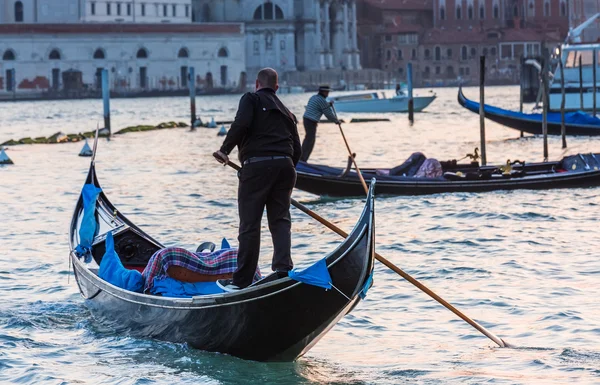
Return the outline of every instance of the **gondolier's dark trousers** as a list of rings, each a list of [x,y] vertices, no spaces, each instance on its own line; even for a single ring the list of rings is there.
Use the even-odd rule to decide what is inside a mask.
[[[302,151],[301,160],[307,162],[314,147],[316,136],[316,132],[318,123],[304,117],[303,119],[303,123],[305,130],[306,135],[305,136],[302,143]]]
[[[244,164],[239,176],[238,205],[240,220],[239,235],[238,266],[233,275],[233,283],[242,288],[251,284],[259,260],[261,223],[263,212],[266,206],[269,229],[271,233],[274,249],[272,263],[272,270],[277,271],[288,271],[294,266],[291,257],[291,225],[290,210],[291,194],[296,181],[296,173],[294,165],[291,159],[287,157],[280,159],[266,160]]]

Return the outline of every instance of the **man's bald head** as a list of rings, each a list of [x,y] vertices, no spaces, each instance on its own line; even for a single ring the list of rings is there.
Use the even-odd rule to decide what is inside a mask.
[[[278,90],[278,75],[276,71],[272,68],[265,68],[260,70],[257,76],[256,83],[256,89],[258,90],[262,88],[270,88],[276,91]]]

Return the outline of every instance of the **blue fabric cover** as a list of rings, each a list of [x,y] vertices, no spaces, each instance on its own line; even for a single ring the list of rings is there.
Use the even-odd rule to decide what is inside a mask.
[[[322,259],[314,264],[306,268],[301,270],[293,269],[288,272],[288,276],[292,279],[307,284],[316,286],[321,287],[328,290],[332,288],[332,280],[327,268],[326,259]]]
[[[484,107],[484,111],[491,114],[515,118],[536,121],[542,122],[542,113],[534,113],[530,114],[507,110],[485,104]],[[568,124],[581,125],[600,126],[600,118],[591,115],[581,111],[574,112],[569,112],[565,113],[565,123]],[[561,124],[561,116],[560,112],[548,112],[547,118],[549,123]],[[470,110],[477,113],[479,112],[479,103],[466,99],[465,107]]]
[[[150,292],[152,295],[160,295],[166,297],[187,298],[202,295],[219,294],[225,292],[214,282],[203,282],[191,283],[179,281],[169,277],[164,277],[160,278],[155,278],[154,283]]]
[[[115,251],[113,235],[110,231],[108,234],[107,232],[105,243],[106,251],[101,261],[98,275],[102,279],[112,284],[113,285],[126,290],[141,293],[144,287],[144,280],[141,273],[139,271],[126,269],[121,262],[119,257]]]
[[[80,242],[75,251],[79,257],[85,256],[85,262],[89,263],[92,257],[91,252],[92,241],[97,233],[97,225],[95,217],[96,202],[99,194],[102,190],[94,185],[92,184],[85,184],[81,193],[84,208],[82,221],[79,231],[79,236]]]
[[[359,294],[359,295],[363,300],[366,296],[367,292],[372,285],[373,283],[373,270],[367,279],[360,293]]]
[[[226,239],[227,238],[223,238],[222,241],[221,245],[221,249],[230,249],[231,247],[229,243]]]

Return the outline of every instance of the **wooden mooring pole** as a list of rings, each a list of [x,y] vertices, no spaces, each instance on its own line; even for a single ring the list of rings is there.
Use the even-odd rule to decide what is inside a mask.
[[[188,82],[190,101],[190,106],[191,120],[190,129],[193,130],[195,129],[196,115],[196,107],[195,100],[196,92],[195,75],[195,71],[194,67],[189,67],[188,71],[189,71],[188,78],[189,76]]]
[[[543,99],[542,122],[543,144],[543,152],[544,162],[548,162],[548,146],[547,123],[547,119],[549,99],[548,94],[548,81],[549,59],[549,55],[547,49],[544,49],[544,54],[542,70],[542,95]]]
[[[408,98],[408,117],[410,124],[414,123],[414,107],[413,90],[412,67],[412,63],[408,63],[407,66],[407,76]]]
[[[593,88],[592,86],[593,92],[593,115],[595,118],[597,112],[596,95],[597,88],[596,85],[596,81],[597,61],[597,52],[594,48],[593,52],[593,56],[592,61],[593,69],[592,73],[593,75],[592,83],[593,81]]]
[[[104,118],[104,128],[108,130],[108,136],[112,135],[111,134],[110,109],[110,91],[109,74],[108,69],[103,69],[101,75],[101,81],[103,102]]]
[[[578,59],[579,79],[579,83],[580,103],[580,110],[583,111],[585,110],[584,106],[583,85],[582,63],[582,58],[580,54]]]
[[[522,55],[521,57],[521,61],[520,82],[520,93],[519,110],[521,114],[523,111],[523,105],[525,81],[525,59]],[[520,133],[520,137],[524,137],[524,133],[521,129]]]
[[[561,125],[562,147],[563,149],[567,148],[566,136],[565,113],[565,101],[566,103],[565,89],[564,72],[562,58],[559,57],[559,63],[561,83]]]
[[[484,105],[485,101],[484,94],[485,72],[485,56],[481,55],[480,58],[480,103],[479,107],[480,123],[480,136],[481,144],[480,142],[481,154],[481,165],[484,166],[487,164],[486,150],[485,129],[485,118]]]

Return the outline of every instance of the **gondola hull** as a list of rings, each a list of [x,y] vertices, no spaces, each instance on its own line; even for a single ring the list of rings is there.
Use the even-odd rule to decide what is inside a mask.
[[[247,289],[236,292],[190,298],[171,298],[141,294],[120,289],[99,278],[96,271],[71,252],[71,259],[79,289],[93,315],[103,322],[132,336],[153,338],[179,343],[186,343],[195,348],[228,354],[245,359],[261,361],[291,361],[304,354],[330,329],[360,301],[362,292],[368,289],[373,268],[374,248],[374,216],[373,197],[371,193],[358,223],[347,239],[326,258],[328,269],[334,284],[344,295],[335,290],[328,290],[294,281],[289,278],[279,279],[268,277]],[[76,245],[78,216],[81,209],[81,199],[71,229],[71,249]],[[135,226],[119,213],[116,221]],[[113,206],[107,201],[101,204],[110,210]],[[102,193],[99,199],[107,199]]]
[[[422,195],[442,193],[471,192],[485,192],[499,190],[539,189],[567,188],[596,186],[600,185],[600,170],[592,170],[588,171],[545,173],[515,178],[500,177],[484,180],[447,180],[443,178],[421,178],[409,177],[387,178],[378,176],[377,187],[378,195]],[[345,177],[339,177],[343,170],[326,167],[328,172],[319,171],[322,166],[301,163],[297,170],[297,177],[296,188],[321,196],[342,197],[360,196],[365,194],[360,181],[355,173],[351,172]],[[375,170],[363,168],[362,173],[366,180],[375,175]],[[531,168],[550,167],[559,163],[552,162],[545,164],[532,164]]]
[[[541,114],[525,114],[502,109],[484,104],[485,117],[490,120],[500,124],[504,126],[535,135],[543,135]],[[581,124],[565,123],[566,135],[581,136],[591,136],[600,135],[600,124],[596,125],[592,124]],[[552,113],[549,117],[547,125],[548,129],[548,135],[561,135],[561,127],[560,114]],[[479,114],[479,103],[470,100],[465,97],[461,89],[459,89],[458,97],[458,101],[460,105],[473,112]]]

